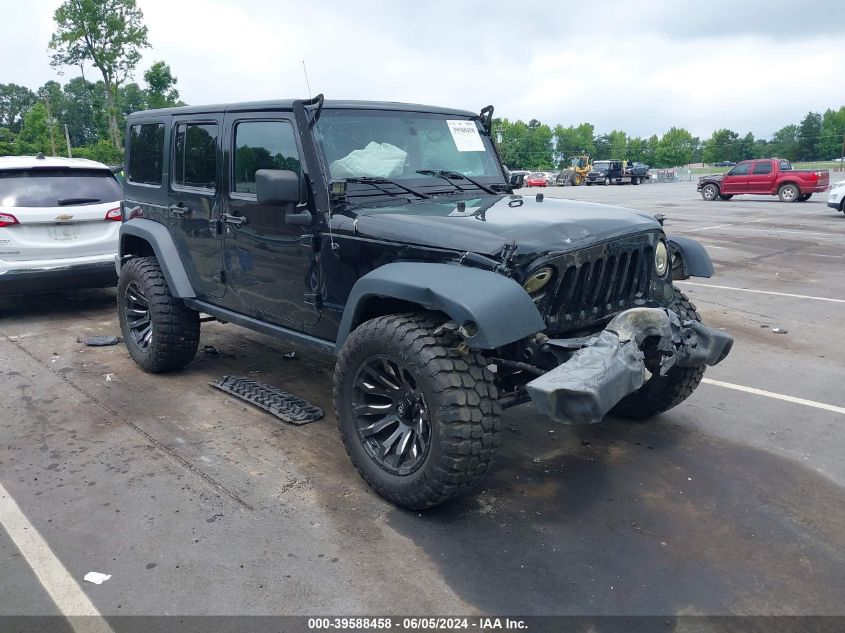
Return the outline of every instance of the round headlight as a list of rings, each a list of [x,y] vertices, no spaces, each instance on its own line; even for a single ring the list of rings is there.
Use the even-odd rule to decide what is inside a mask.
[[[535,294],[544,288],[551,279],[553,275],[553,269],[550,267],[543,267],[532,273],[526,280],[523,285],[523,288],[530,294]]]
[[[655,269],[658,275],[661,276],[665,275],[667,271],[669,263],[669,258],[668,249],[665,241],[660,240],[655,249]]]

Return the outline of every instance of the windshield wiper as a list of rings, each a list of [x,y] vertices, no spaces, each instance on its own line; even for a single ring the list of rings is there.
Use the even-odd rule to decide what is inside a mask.
[[[389,184],[399,188],[420,198],[428,199],[432,196],[408,187],[394,180],[380,177],[350,177],[343,180],[348,183],[369,184],[385,193],[396,195],[396,194],[378,185]]]
[[[476,187],[490,194],[496,194],[497,192],[493,189],[467,176],[455,171],[436,169],[423,169],[421,170],[417,170],[416,173],[440,178],[446,180],[451,183],[452,180],[465,180],[467,181]]]
[[[101,200],[97,198],[85,197],[78,197],[74,198],[66,198],[58,199],[58,206],[62,206],[94,203],[101,202]]]

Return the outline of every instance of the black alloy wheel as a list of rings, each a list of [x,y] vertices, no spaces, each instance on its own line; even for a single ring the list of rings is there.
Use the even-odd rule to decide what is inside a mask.
[[[355,426],[363,446],[370,458],[384,470],[395,475],[408,475],[417,470],[425,460],[432,441],[431,414],[424,394],[408,367],[398,359],[385,355],[377,355],[369,358],[359,368],[354,379],[352,406]]]
[[[149,302],[145,293],[137,282],[133,281],[127,285],[124,296],[124,315],[128,333],[133,342],[143,351],[148,351],[151,342],[153,330],[152,325]]]

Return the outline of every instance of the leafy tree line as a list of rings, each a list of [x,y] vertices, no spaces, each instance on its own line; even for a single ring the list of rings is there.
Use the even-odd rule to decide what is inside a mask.
[[[535,119],[528,122],[494,119],[493,130],[500,139],[499,148],[503,161],[511,168],[550,170],[567,165],[571,157],[588,154],[595,159],[622,159],[647,163],[653,167],[671,167],[700,162],[709,163],[775,156],[795,161],[827,160],[840,156],[845,132],[845,105],[836,110],[829,109],[822,113],[809,112],[800,123],[785,126],[773,134],[770,139],[755,138],[751,131],[743,136],[730,129],[718,129],[707,139],[702,140],[683,128],[672,127],[661,136],[653,135],[647,138],[629,136],[624,131],[614,130],[605,134],[596,134],[594,126],[589,123],[566,127],[559,125],[552,127]]]
[[[158,60],[144,74],[144,87],[131,81],[143,49],[149,47],[142,13],[134,0],[64,0],[54,13],[56,29],[49,43],[51,65],[61,73],[70,68],[79,69],[80,75],[62,84],[52,79],[36,90],[16,84],[0,84],[0,155],[43,153],[47,155],[66,155],[68,139],[75,157],[86,157],[108,163],[122,162],[126,115],[138,110],[183,105],[176,87],[177,81],[167,63]],[[93,82],[85,77],[86,64],[99,72],[100,78]]]

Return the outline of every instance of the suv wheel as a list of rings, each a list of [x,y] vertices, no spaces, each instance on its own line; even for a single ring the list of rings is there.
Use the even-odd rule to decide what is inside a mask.
[[[706,201],[712,201],[716,199],[719,195],[719,187],[712,183],[708,183],[702,187],[701,192],[702,198]]]
[[[607,178],[605,178],[604,183],[607,187],[608,186],[611,184],[611,180],[608,176]]]
[[[793,202],[798,200],[801,194],[797,186],[793,184],[789,183],[781,186],[778,191],[778,197],[783,202]]]
[[[644,420],[674,407],[689,397],[698,386],[704,376],[705,366],[699,367],[674,367],[661,377],[655,370],[650,378],[640,389],[624,398],[611,410],[609,415],[634,420]],[[676,289],[672,309],[679,317],[681,321],[692,320],[701,322],[701,318],[695,307],[683,293]],[[648,352],[645,359],[648,365]]]
[[[351,333],[340,352],[334,375],[334,404],[343,442],[353,464],[371,487],[384,498],[405,508],[420,509],[437,505],[473,486],[489,468],[495,448],[500,444],[500,410],[494,378],[481,354],[462,354],[454,348],[460,342],[451,334],[438,332],[439,320],[430,315],[412,313],[380,317],[366,322]]]
[[[199,314],[185,306],[182,300],[172,296],[158,262],[154,257],[131,258],[123,267],[119,277],[117,297],[119,318],[122,334],[131,357],[144,370],[153,373],[170,371],[184,367],[194,358],[198,347],[200,330]]]

